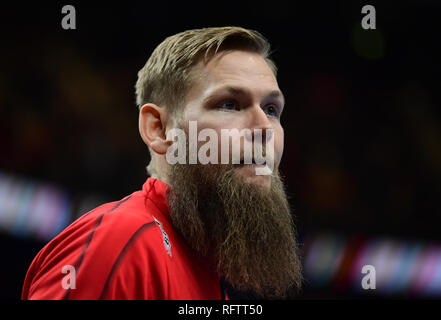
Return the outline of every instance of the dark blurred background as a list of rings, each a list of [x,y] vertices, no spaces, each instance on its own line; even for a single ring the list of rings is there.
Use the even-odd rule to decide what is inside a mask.
[[[441,3],[437,1],[344,1],[192,2],[161,1],[87,2],[53,2],[0,5],[0,247],[3,257],[0,267],[0,299],[19,299],[26,271],[35,255],[57,233],[86,211],[104,202],[117,200],[140,188],[145,180],[149,154],[139,135],[134,90],[137,74],[153,50],[165,37],[190,28],[236,25],[257,30],[269,39],[274,49],[273,57],[279,68],[279,84],[287,99],[282,121],[285,129],[285,154],[281,165],[294,211],[305,264],[305,287],[302,298],[336,298],[441,297],[441,211],[439,207],[441,196],[441,47]],[[377,289],[367,292],[360,289],[362,264],[373,264],[377,270]],[[361,8],[367,4],[374,5],[376,12],[376,30],[361,29]],[[68,3],[76,8],[76,30],[63,30],[61,8]]]

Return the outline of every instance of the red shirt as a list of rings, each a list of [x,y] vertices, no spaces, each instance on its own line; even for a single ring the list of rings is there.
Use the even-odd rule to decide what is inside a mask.
[[[113,202],[102,205],[79,218],[46,245],[34,259],[27,273],[21,299],[222,299],[224,295],[219,276],[215,270],[211,270],[185,243],[181,237],[172,228],[166,196],[168,185],[158,179],[148,178],[141,191],[137,191],[117,202]]]

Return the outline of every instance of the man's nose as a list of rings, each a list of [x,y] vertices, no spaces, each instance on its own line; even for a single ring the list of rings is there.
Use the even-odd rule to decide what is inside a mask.
[[[252,134],[252,139],[255,139],[256,129],[261,129],[262,138],[262,142],[272,139],[273,131],[273,126],[268,116],[264,111],[258,104],[249,109],[251,110],[249,123]]]

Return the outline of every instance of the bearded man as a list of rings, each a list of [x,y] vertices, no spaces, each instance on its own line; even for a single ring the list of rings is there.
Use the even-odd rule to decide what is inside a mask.
[[[166,38],[154,51],[144,67],[139,71],[136,86],[140,135],[150,151],[151,161],[147,168],[150,175],[142,189],[118,201],[105,204],[87,213],[70,225],[43,248],[35,258],[26,276],[22,295],[22,299],[227,299],[224,283],[238,292],[252,292],[260,297],[284,298],[291,289],[300,288],[302,280],[301,267],[290,208],[278,170],[283,151],[284,135],[280,120],[285,101],[276,79],[276,68],[269,56],[270,45],[259,32],[238,27],[221,27],[190,30]],[[251,134],[244,136],[239,149],[240,163],[169,163],[167,153],[174,142],[169,133],[174,129],[180,129],[188,135],[190,122],[196,122],[198,132],[211,128],[220,138],[222,130],[250,130]],[[245,161],[244,148],[247,143],[254,145],[261,144],[261,149],[268,150],[253,132],[262,132],[266,142],[271,141],[271,159],[274,164],[270,174],[256,174],[256,169],[264,166],[253,157]],[[186,142],[185,159],[189,159],[192,152],[201,151],[201,140]],[[220,150],[223,139],[217,141]],[[233,148],[227,148],[232,158]],[[190,148],[191,143],[196,143],[195,149]]]

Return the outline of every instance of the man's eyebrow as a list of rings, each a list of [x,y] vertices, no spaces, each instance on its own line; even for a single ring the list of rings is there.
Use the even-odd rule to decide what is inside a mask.
[[[221,92],[227,92],[233,95],[245,95],[249,94],[249,90],[245,88],[233,86],[224,86],[213,90],[204,100],[204,102],[211,100],[215,95]],[[266,95],[265,99],[269,98],[280,99],[285,103],[285,99],[283,93],[279,90],[272,90]]]
[[[271,98],[280,99],[284,102],[285,102],[285,98],[283,94],[280,90],[274,90],[270,92],[267,96]]]

